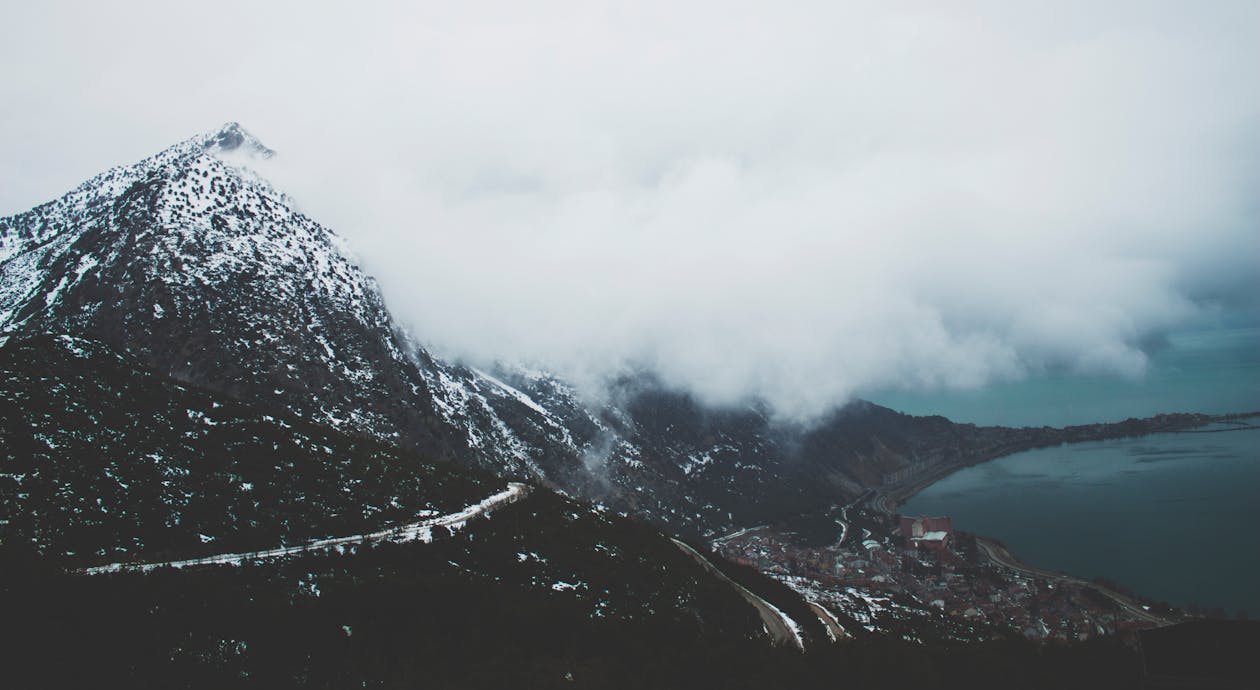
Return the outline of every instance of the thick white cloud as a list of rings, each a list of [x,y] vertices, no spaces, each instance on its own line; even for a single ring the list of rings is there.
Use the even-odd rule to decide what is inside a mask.
[[[0,56],[5,61],[0,212],[15,211],[55,195],[108,164],[126,162],[224,120],[239,120],[282,154],[268,172],[311,213],[351,238],[401,316],[436,346],[473,359],[535,360],[592,382],[628,363],[646,365],[718,402],[762,394],[787,414],[808,414],[855,394],[880,388],[969,387],[1058,367],[1140,377],[1147,362],[1140,343],[1230,300],[1251,300],[1259,285],[1260,9],[1255,3],[1057,2],[807,4],[784,10],[779,3],[406,3],[327,7],[226,2],[214,6],[47,4],[6,11]]]

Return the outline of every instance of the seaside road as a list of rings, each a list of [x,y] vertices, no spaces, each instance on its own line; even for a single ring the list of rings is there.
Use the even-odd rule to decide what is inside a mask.
[[[897,514],[898,505],[896,499],[886,493],[880,492],[875,492],[868,500],[872,509],[888,516],[893,516]]]
[[[1007,569],[1028,575],[1054,581],[1071,583],[1091,588],[1110,599],[1127,612],[1140,619],[1158,626],[1172,625],[1175,621],[1151,613],[1129,598],[1108,588],[1067,575],[1056,573],[1024,564],[1019,561],[1001,544],[982,537],[976,536],[976,544],[989,560]]]

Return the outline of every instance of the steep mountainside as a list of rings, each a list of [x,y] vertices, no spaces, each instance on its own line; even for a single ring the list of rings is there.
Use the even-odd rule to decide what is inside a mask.
[[[8,340],[0,351],[0,503],[0,535],[6,543],[22,543],[42,554],[85,562],[121,560],[170,552],[185,555],[278,546],[306,539],[358,533],[409,520],[420,514],[452,512],[502,487],[502,479],[422,458],[369,438],[352,436],[309,423],[282,410],[252,407],[190,387],[148,370],[99,342],[62,335]]]
[[[183,385],[149,371],[97,342],[64,336],[10,340],[0,347],[0,374],[8,383],[0,398],[0,550],[30,554],[75,568],[105,563],[169,563],[190,557],[249,552],[326,537],[361,537],[280,558],[252,556],[226,562],[256,561],[257,567],[303,559],[333,557],[322,567],[360,569],[368,553],[436,553],[469,577],[562,594],[567,602],[578,602],[590,617],[630,620],[677,609],[679,617],[697,616],[756,638],[761,624],[730,588],[711,577],[656,530],[539,488],[498,506],[490,514],[426,532],[421,538],[374,539],[368,535],[430,515],[453,513],[503,489],[503,480],[265,409],[249,406]]]
[[[234,123],[215,133],[191,139],[131,166],[116,168],[90,180],[62,198],[0,222],[0,332],[67,333],[102,340],[177,378],[249,401],[282,404],[315,421],[374,436],[440,456],[457,458],[519,476],[543,476],[534,451],[496,416],[495,407],[525,407],[510,392],[468,370],[438,361],[400,336],[373,281],[353,263],[339,236],[293,209],[289,199],[247,169],[227,161],[272,154]],[[567,430],[527,407],[519,412],[521,431],[573,449]]]
[[[0,329],[25,332],[66,332],[94,338],[137,355],[174,377],[246,399],[281,402],[314,419],[389,436],[403,429],[437,429],[425,385],[408,365],[374,284],[348,261],[335,234],[293,210],[287,200],[263,181],[215,155],[230,151],[268,152],[233,124],[217,133],[189,140],[132,166],[110,170],[55,201],[0,222]],[[416,432],[408,441],[428,440]]]
[[[0,556],[6,565],[0,588],[9,620],[29,633],[76,638],[89,647],[122,645],[95,671],[151,678],[168,663],[153,663],[153,655],[175,663],[183,683],[197,673],[306,671],[274,679],[285,686],[326,669],[309,660],[277,659],[276,632],[303,643],[302,655],[320,649],[356,658],[337,641],[354,633],[377,641],[379,655],[404,642],[451,651],[451,630],[462,631],[454,641],[492,659],[491,649],[534,639],[548,664],[589,633],[613,650],[629,634],[647,634],[654,654],[664,645],[769,648],[756,613],[727,583],[709,574],[658,531],[539,488],[474,519],[412,539],[358,538],[418,516],[455,510],[503,487],[502,480],[297,419],[180,384],[95,341],[65,336],[11,338],[0,346],[0,375],[8,383],[0,395]],[[336,545],[277,558],[230,559],[227,566],[189,566],[177,573],[168,568],[80,569],[101,562],[171,563],[173,559],[290,544],[329,534],[355,537]],[[378,677],[382,669],[344,668],[331,676]],[[778,607],[802,609],[803,603],[780,586]],[[109,621],[108,639],[94,637],[92,620]],[[414,663],[427,654],[394,655],[391,663]],[[492,617],[496,622],[481,631],[468,623]],[[63,630],[47,614],[60,621],[80,621]],[[811,620],[804,629],[823,637]],[[19,675],[39,670],[18,664]]]
[[[913,417],[862,401],[854,401],[806,428],[777,420],[757,404],[739,408],[708,408],[687,393],[670,389],[650,375],[643,374],[617,382],[611,404],[599,411],[601,443],[585,455],[586,466],[605,482],[618,506],[683,529],[710,535],[731,529],[808,513],[818,513],[862,495],[867,490],[918,475],[934,468],[978,461],[1019,448],[1060,439],[1058,430],[1038,429],[1017,430],[952,423],[943,417]],[[549,384],[503,375],[508,380],[547,408],[558,401]]]
[[[1115,642],[1047,652],[1019,640],[935,647],[904,642],[898,636],[867,636],[833,645],[800,597],[752,570],[725,563],[726,573],[799,623],[808,652],[771,644],[755,611],[730,583],[708,571],[656,530],[542,489],[452,531],[436,530],[424,540],[351,540],[342,546],[229,565],[83,573],[75,568],[109,558],[143,562],[364,530],[460,505],[502,485],[502,481],[235,401],[173,381],[94,341],[61,336],[10,339],[0,346],[0,373],[8,383],[0,401],[0,603],[8,624],[0,634],[0,665],[10,683],[22,687],[140,686],[179,687],[588,687],[831,687],[842,680],[861,687],[924,687],[946,678],[974,687],[1119,687],[1132,677],[1133,653]]]

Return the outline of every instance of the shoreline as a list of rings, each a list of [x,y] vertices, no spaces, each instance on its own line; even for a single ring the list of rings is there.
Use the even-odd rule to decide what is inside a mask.
[[[1093,433],[1076,438],[1028,440],[972,459],[941,464],[902,482],[874,489],[875,493],[867,502],[872,508],[889,516],[896,516],[898,508],[924,489],[960,470],[1031,450],[1061,445],[1102,441],[1123,438],[1139,438],[1164,433],[1220,433],[1260,429],[1260,425],[1246,424],[1227,429],[1205,430],[1201,428],[1214,424],[1232,422],[1260,417],[1260,411],[1217,415],[1206,415],[1190,413],[1179,413],[1098,425],[1057,428],[1045,427],[1048,432],[1057,432],[1061,435],[1071,435],[1081,430],[1102,427]],[[1185,419],[1167,426],[1158,426],[1139,433],[1133,433],[1132,424],[1155,424],[1166,418]]]
[[[1152,613],[1133,597],[1075,575],[1048,570],[1021,560],[1013,554],[1005,544],[996,538],[973,533],[979,550],[990,563],[1025,576],[1042,578],[1089,588],[1110,600],[1133,616],[1159,627],[1173,625],[1186,619],[1182,617],[1169,617]],[[1046,443],[1031,442],[1007,449],[968,461],[944,463],[904,482],[875,490],[875,494],[867,502],[873,509],[890,517],[897,517],[899,508],[923,490],[960,470],[1031,450],[1053,446],[1053,442]],[[1243,423],[1232,428],[1206,430],[1202,428],[1214,424],[1246,420],[1260,417],[1260,411],[1220,415],[1196,415],[1190,423],[1169,428],[1153,428],[1144,433],[1132,434],[1127,427],[1135,422],[1153,422],[1159,417],[1103,425],[1107,428],[1124,426],[1113,433],[1103,433],[1095,437],[1060,441],[1057,445],[1102,441],[1123,438],[1138,438],[1165,433],[1218,433],[1260,429],[1257,424]],[[1073,426],[1059,431],[1065,432]]]
[[[1131,615],[1159,627],[1173,625],[1181,621],[1175,618],[1166,617],[1153,613],[1137,600],[1132,597],[1095,582],[1086,580],[1073,575],[1049,570],[1028,564],[1012,554],[1003,542],[994,538],[978,535],[974,535],[978,549],[983,553],[986,560],[1000,567],[1026,576],[1070,584],[1091,589],[1112,601]]]

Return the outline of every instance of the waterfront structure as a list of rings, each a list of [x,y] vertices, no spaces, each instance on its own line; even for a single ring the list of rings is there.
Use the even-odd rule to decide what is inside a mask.
[[[949,548],[949,543],[953,536],[952,521],[950,517],[919,517],[902,516],[900,520],[899,531],[902,537],[917,548],[938,552],[944,551]]]

